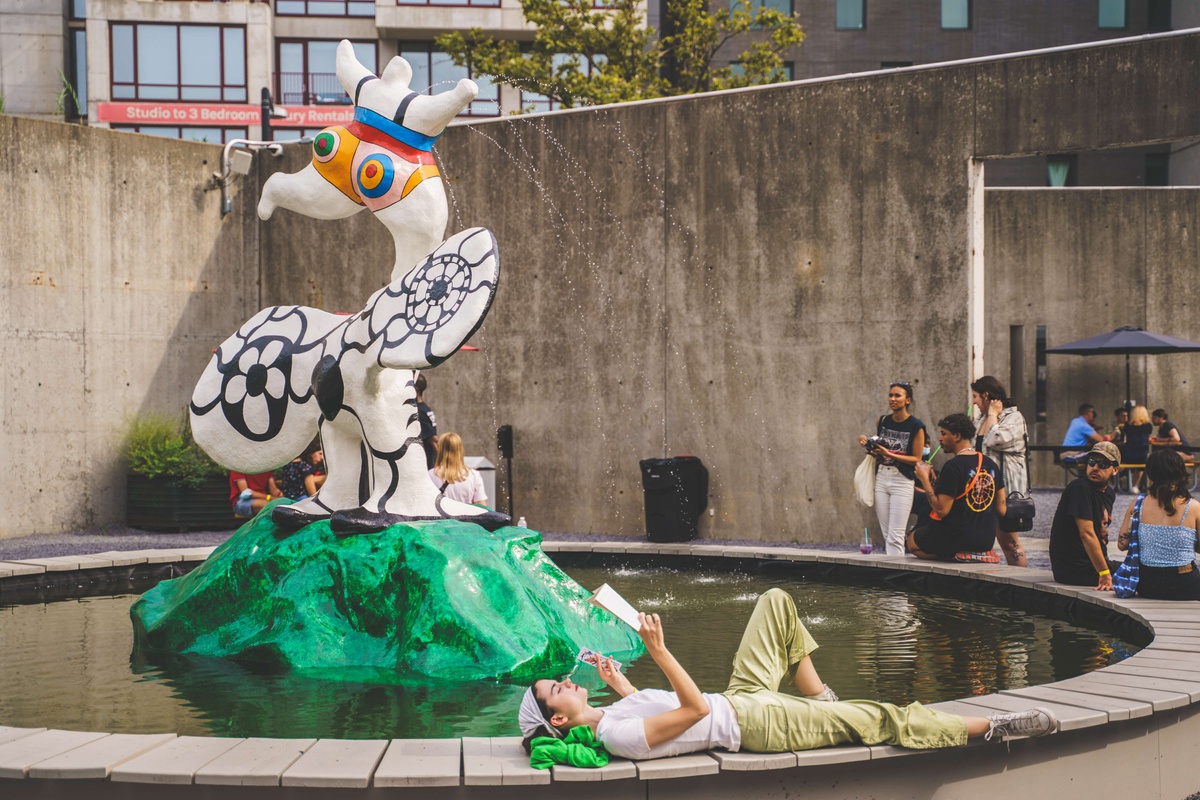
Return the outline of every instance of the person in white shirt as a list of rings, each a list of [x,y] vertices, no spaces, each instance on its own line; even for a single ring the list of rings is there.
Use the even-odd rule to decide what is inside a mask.
[[[447,498],[465,503],[483,505],[488,501],[482,478],[477,471],[466,466],[462,440],[458,434],[451,432],[439,437],[436,461],[429,473],[431,479]]]
[[[673,691],[637,690],[608,658],[601,658],[597,666],[600,677],[621,699],[604,709],[589,705],[587,690],[567,680],[539,680],[526,691],[517,717],[527,753],[538,736],[560,737],[576,725],[590,725],[596,738],[611,754],[632,759],[648,759],[718,748],[768,753],[810,749],[846,743],[888,744],[920,749],[962,745],[971,737],[1000,738],[1040,736],[1057,730],[1057,720],[1051,711],[1037,708],[1022,712],[981,717],[962,717],[914,704],[904,707],[864,700],[840,701],[818,675],[810,657],[817,644],[798,617],[793,599],[781,589],[771,589],[759,598],[736,655],[728,688],[722,694],[704,694],[665,646],[662,624],[657,614],[640,614],[640,635],[649,654],[667,678]],[[779,692],[780,683],[786,676],[803,697]]]

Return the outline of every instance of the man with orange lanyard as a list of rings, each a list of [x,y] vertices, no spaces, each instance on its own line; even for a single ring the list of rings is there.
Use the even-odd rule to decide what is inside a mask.
[[[929,465],[919,461],[916,467],[917,482],[932,507],[930,519],[921,524],[909,535],[907,544],[910,552],[919,558],[945,560],[999,562],[999,557],[993,551],[998,518],[1006,512],[1006,493],[1002,471],[995,462],[974,449],[975,426],[964,413],[948,415],[938,422],[938,439],[944,451],[953,455],[942,467],[935,487],[931,483]]]

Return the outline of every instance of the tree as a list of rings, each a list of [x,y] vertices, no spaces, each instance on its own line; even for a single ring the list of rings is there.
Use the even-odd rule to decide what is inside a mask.
[[[437,46],[457,63],[529,92],[546,96],[563,107],[602,104],[774,82],[785,80],[783,54],[805,39],[797,17],[759,6],[752,11],[744,0],[737,0],[731,8],[710,11],[705,0],[667,0],[669,33],[658,39],[653,28],[644,25],[639,0],[612,0],[602,7],[593,7],[592,0],[523,0],[524,17],[536,27],[534,41],[525,48],[518,41],[490,38],[479,29],[443,34],[436,39]],[[753,40],[736,60],[741,70],[712,67],[718,50],[739,35]]]

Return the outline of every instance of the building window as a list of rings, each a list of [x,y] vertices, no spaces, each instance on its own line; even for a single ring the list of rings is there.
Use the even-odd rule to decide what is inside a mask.
[[[435,49],[431,42],[400,42],[400,55],[412,66],[413,74],[410,85],[413,90],[430,94],[441,93],[463,78],[470,78],[479,86],[479,92],[476,99],[458,115],[489,117],[500,115],[498,86],[489,75],[471,74],[467,67],[457,67],[448,55]]]
[[[1077,156],[1073,154],[1067,155],[1057,155],[1047,156],[1047,185],[1051,187],[1077,186],[1078,177]]]
[[[1169,186],[1169,153],[1147,153],[1145,157],[1145,186]]]
[[[1147,19],[1147,30],[1152,33],[1171,31],[1172,27],[1172,0],[1148,0]]]
[[[280,142],[306,140],[310,141],[316,137],[324,128],[284,128],[272,127],[272,134],[273,140]]]
[[[68,0],[69,19],[78,20],[86,19],[86,0]]]
[[[794,11],[794,5],[793,0],[758,0],[752,4],[748,4],[747,10],[753,12],[756,6],[776,11],[785,16],[791,16]]]
[[[501,5],[500,0],[396,0],[397,5],[440,6],[460,6],[483,7],[498,7]],[[605,3],[598,0],[593,0],[593,7],[605,7]]]
[[[971,10],[970,0],[941,0],[941,27],[945,30],[968,30],[971,26],[970,14]]]
[[[234,139],[248,139],[247,128],[197,127],[152,126],[127,126],[115,124],[111,126],[113,130],[132,132],[161,137],[222,144],[226,143]]]
[[[835,28],[839,30],[860,30],[865,28],[865,0],[836,0],[836,15]]]
[[[67,68],[70,72],[67,81],[67,85],[63,87],[63,115],[69,120],[87,119],[88,111],[87,88],[87,32],[82,28],[72,28],[67,31]]]
[[[778,81],[790,81],[794,79],[794,62],[784,62],[782,68],[771,76]],[[732,75],[737,76],[741,76],[745,75],[745,70],[743,64],[735,62],[729,65]]]
[[[114,23],[111,27],[111,51],[112,99],[117,100],[145,100],[247,102],[245,35],[244,28],[237,26],[213,26],[134,23]]]
[[[1098,0],[1098,13],[1099,17],[1098,28],[1103,29],[1125,29],[1127,16],[1127,0]]]
[[[281,16],[324,16],[347,17],[375,17],[375,0],[275,0],[275,14]]]
[[[351,104],[351,98],[347,95],[336,76],[336,55],[338,40],[307,40],[297,41],[279,40],[278,45],[278,68],[275,100],[283,106],[292,105]],[[355,56],[364,67],[375,72],[377,63],[377,44],[373,41],[352,43]]]

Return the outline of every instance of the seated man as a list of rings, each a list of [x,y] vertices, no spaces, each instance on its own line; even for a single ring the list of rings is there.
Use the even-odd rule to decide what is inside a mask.
[[[1125,426],[1128,425],[1130,417],[1130,410],[1123,406],[1114,410],[1114,421],[1111,435],[1107,438],[1116,445],[1124,456],[1125,431]]]
[[[252,517],[271,500],[283,496],[276,486],[272,472],[250,475],[231,471],[229,478],[230,486],[230,500],[235,516]]]
[[[1160,408],[1154,410],[1151,414],[1151,423],[1157,427],[1157,435],[1150,438],[1151,443],[1156,446],[1166,446],[1178,448],[1178,453],[1191,453],[1190,445],[1176,424],[1168,420],[1168,412],[1164,409]]]
[[[1104,437],[1095,430],[1094,423],[1096,416],[1096,412],[1093,405],[1085,403],[1079,406],[1077,418],[1072,419],[1061,446],[1084,449],[1095,443],[1104,441]]]
[[[1007,510],[1005,485],[1002,471],[995,462],[974,449],[975,426],[966,414],[951,414],[938,422],[940,446],[954,456],[943,465],[935,488],[931,483],[929,465],[918,461],[915,477],[934,511],[908,537],[908,549],[919,558],[950,560],[978,560],[998,562],[999,558],[993,552],[998,520]]]
[[[1092,586],[1101,591],[1112,590],[1111,564],[1106,556],[1107,530],[1116,493],[1109,484],[1118,469],[1120,454],[1118,448],[1110,442],[1100,442],[1088,453],[1085,476],[1074,480],[1063,490],[1052,524],[1049,551],[1054,579],[1061,583],[1082,586]]]

